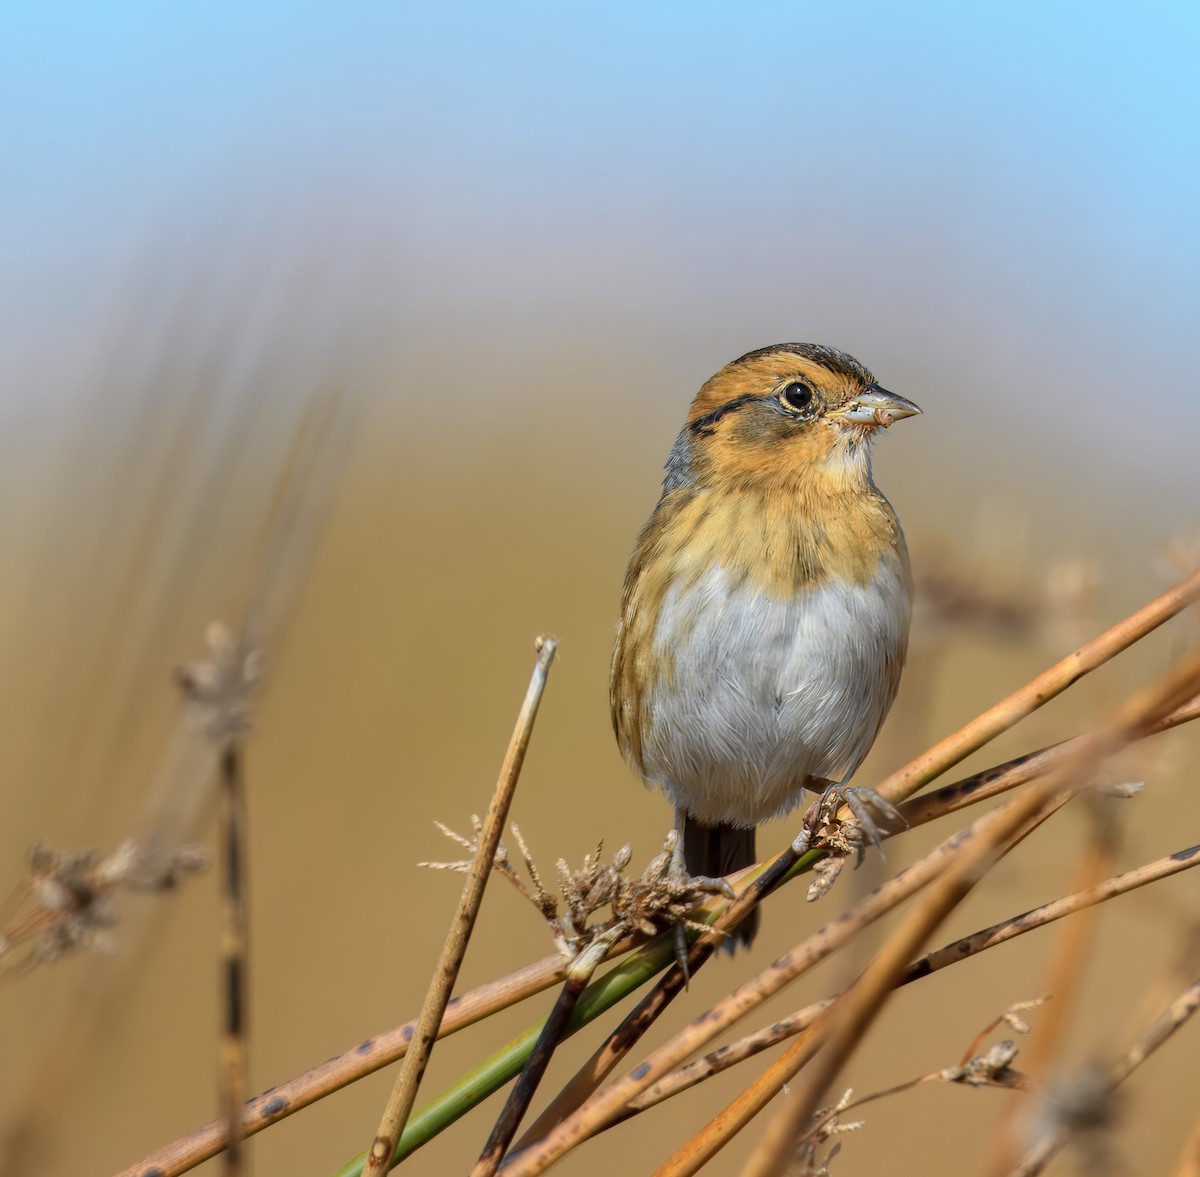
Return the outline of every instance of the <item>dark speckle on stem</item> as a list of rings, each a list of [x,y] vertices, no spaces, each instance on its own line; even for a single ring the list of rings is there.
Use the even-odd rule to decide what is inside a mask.
[[[631,1078],[636,1081],[640,1081],[649,1073],[650,1067],[649,1062],[643,1062],[631,1071]]]

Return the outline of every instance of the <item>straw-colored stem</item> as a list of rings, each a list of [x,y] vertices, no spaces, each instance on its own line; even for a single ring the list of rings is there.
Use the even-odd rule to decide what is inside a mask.
[[[632,1072],[599,1092],[542,1140],[533,1144],[505,1167],[510,1177],[534,1177],[598,1130],[634,1098],[702,1046],[842,944],[869,922],[945,872],[950,862],[977,862],[995,846],[994,828],[1009,829],[1027,819],[1054,791],[1061,792],[1071,772],[1099,759],[1146,732],[1172,710],[1191,700],[1200,685],[1200,650],[1178,664],[1164,680],[1130,700],[1108,728],[1098,730],[1064,768],[1005,807],[985,817],[864,898],[843,917],[785,955],[689,1025],[651,1055]]]
[[[529,1177],[544,1170],[584,1140],[599,1131],[631,1101],[698,1050],[849,942],[853,937],[939,876],[946,862],[960,846],[980,836],[996,818],[991,813],[951,837],[914,864],[863,897],[856,905],[778,958],[668,1040],[635,1069],[597,1093],[542,1140],[533,1143],[504,1167],[505,1177]]]
[[[1087,739],[1089,732],[1058,743],[1014,758],[903,802],[899,807],[910,828],[941,818],[1045,775],[1078,747],[1080,742]],[[1200,717],[1200,696],[1174,710],[1146,732],[1146,736],[1160,734]]]
[[[848,995],[844,993],[841,998],[827,1004],[813,1019],[806,1031],[720,1113],[682,1147],[656,1172],[655,1177],[691,1177],[767,1106],[785,1084],[817,1054],[832,1023],[835,1006]],[[1050,800],[1013,840],[1014,844],[1052,815],[1066,800],[1065,795]]]
[[[1129,871],[958,939],[910,963],[898,978],[898,988],[1072,914],[1180,872],[1200,865],[1200,843]],[[622,1116],[622,1120],[654,1106],[807,1029],[817,1017],[834,1003],[833,997],[812,1004],[736,1042],[731,1043],[674,1070],[632,1102]]]
[[[586,987],[617,933],[615,929],[588,946],[571,964],[562,990],[491,1132],[471,1177],[493,1177],[497,1170],[544,1075],[552,1056],[567,1032],[570,1020]]]
[[[410,1113],[461,965],[492,868],[556,648],[556,639],[542,636],[537,642],[537,661],[506,754],[461,897],[426,996],[413,1037],[368,1153],[364,1170],[366,1177],[381,1177],[391,1167],[399,1140]]]
[[[1197,979],[1175,998],[1146,1033],[1134,1045],[1128,1053],[1108,1068],[1104,1078],[1104,1088],[1109,1092],[1115,1091],[1143,1062],[1169,1039],[1200,1007],[1200,979]],[[1060,1121],[1011,1169],[1008,1177],[1037,1177],[1070,1140],[1071,1128]]]
[[[1092,733],[1057,770],[998,810],[987,833],[961,848],[950,860],[940,880],[923,898],[868,966],[864,974],[825,1017],[830,1024],[826,1043],[744,1168],[742,1177],[779,1177],[785,1170],[796,1145],[828,1087],[857,1046],[894,989],[895,982],[917,945],[949,914],[995,860],[1000,847],[1056,795],[1070,796],[1088,785],[1103,760],[1128,744],[1139,731],[1143,733],[1192,696],[1200,685],[1200,652],[1198,648],[1179,661],[1165,677],[1127,702],[1113,718],[1111,724]]]
[[[244,1123],[247,1135],[259,1132],[404,1056],[416,1027],[415,1019],[374,1036],[251,1099],[245,1106]],[[1072,740],[979,772],[905,803],[901,808],[913,828],[1028,782],[1057,762]],[[439,1030],[439,1038],[459,1031],[552,987],[565,978],[565,966],[559,954],[552,954],[451,1000]],[[136,1177],[151,1171],[174,1177],[218,1154],[226,1142],[224,1120],[216,1120],[152,1152],[118,1177]],[[641,970],[647,954],[659,957],[658,945],[648,944],[638,950],[620,967],[638,975],[637,984],[663,967],[665,956],[646,973]],[[1177,709],[1147,734],[1163,731],[1200,716],[1199,697]],[[614,1003],[632,989],[618,983],[620,969],[605,980],[609,1000]],[[608,959],[626,953],[635,941],[628,937],[609,950]],[[766,869],[767,863],[749,869],[741,878],[753,877]]]
[[[1086,675],[1200,599],[1200,570],[1105,632],[1099,635],[887,778],[877,787],[877,791],[894,803],[906,800],[935,778],[1048,702]],[[852,815],[845,809],[838,815],[847,819]]]
[[[1200,1118],[1198,1118],[1192,1130],[1181,1154],[1178,1166],[1173,1173],[1173,1177],[1200,1177]]]
[[[220,943],[223,1016],[219,1054],[219,1098],[226,1128],[225,1173],[237,1177],[245,1170],[243,1112],[247,1087],[247,1022],[248,925],[244,852],[246,847],[245,826],[246,817],[240,746],[231,739],[220,752],[220,811],[222,918]]]
[[[1046,982],[1040,990],[1052,999],[1043,1016],[1039,1018],[1023,1059],[1023,1069],[1037,1089],[1041,1086],[1050,1072],[1063,1034],[1067,1013],[1071,1009],[1082,977],[1088,948],[1094,928],[1094,912],[1066,922],[1059,933],[1051,955]],[[1080,859],[1076,876],[1082,890],[1098,885],[1109,871],[1115,850],[1116,835],[1111,813],[1103,815],[1092,813],[1093,834]],[[996,1143],[990,1171],[998,1177],[1009,1171],[1021,1153],[1021,1126],[1030,1110],[1031,1100],[1027,1094],[1016,1094],[1008,1104],[995,1134]]]

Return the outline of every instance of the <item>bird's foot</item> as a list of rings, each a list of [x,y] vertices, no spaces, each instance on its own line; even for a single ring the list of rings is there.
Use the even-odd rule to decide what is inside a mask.
[[[671,891],[680,896],[695,896],[697,901],[702,894],[718,894],[731,901],[736,900],[736,892],[725,878],[691,874],[687,871],[682,850],[682,837],[678,829],[675,833],[669,869],[665,880]],[[690,982],[690,970],[688,964],[689,946],[687,936],[686,919],[680,919],[674,924],[673,933],[676,960],[682,973],[685,986]]]
[[[736,893],[726,879],[718,877],[689,875],[681,864],[675,864],[669,877],[670,884],[682,893],[698,894],[717,894],[733,902],[736,897]],[[673,931],[676,960],[682,972],[685,988],[690,982],[690,969],[688,964],[689,946],[687,935],[686,921],[681,920],[675,923]]]
[[[853,852],[858,863],[862,862],[865,841],[869,839],[884,860],[883,833],[887,827],[907,827],[908,823],[901,812],[889,801],[874,789],[829,783],[823,791],[822,796],[809,808],[802,833],[807,832],[810,842],[816,830],[826,829],[825,840],[834,847],[847,853]],[[844,804],[853,814],[853,823],[843,824],[837,820],[836,813]],[[884,830],[876,820],[876,816],[881,819]]]

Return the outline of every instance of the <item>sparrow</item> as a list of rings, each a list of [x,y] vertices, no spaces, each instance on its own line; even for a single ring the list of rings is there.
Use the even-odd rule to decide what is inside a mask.
[[[750,352],[726,365],[700,388],[668,458],[661,496],[637,541],[625,577],[610,682],[612,720],[620,750],[646,784],[661,790],[675,807],[676,869],[706,885],[755,862],[755,826],[790,811],[813,793],[824,796],[823,813],[833,801],[849,804],[867,835],[879,840],[867,809],[879,796],[846,785],[868,752],[895,698],[908,649],[912,583],[906,543],[896,513],[872,480],[872,447],[879,430],[922,411],[914,403],[879,386],[869,370],[843,351],[808,343],[783,343]],[[756,911],[734,933],[733,943],[750,944],[757,929]]]

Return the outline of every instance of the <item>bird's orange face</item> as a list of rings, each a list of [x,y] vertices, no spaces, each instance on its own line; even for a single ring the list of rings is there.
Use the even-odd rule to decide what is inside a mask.
[[[872,374],[843,352],[800,343],[767,349],[744,356],[725,366],[702,387],[690,408],[687,425],[692,473],[707,480],[735,482],[771,480],[774,473],[786,481],[803,471],[810,476],[825,471],[833,480],[878,429],[921,411],[915,404],[876,385]]]

